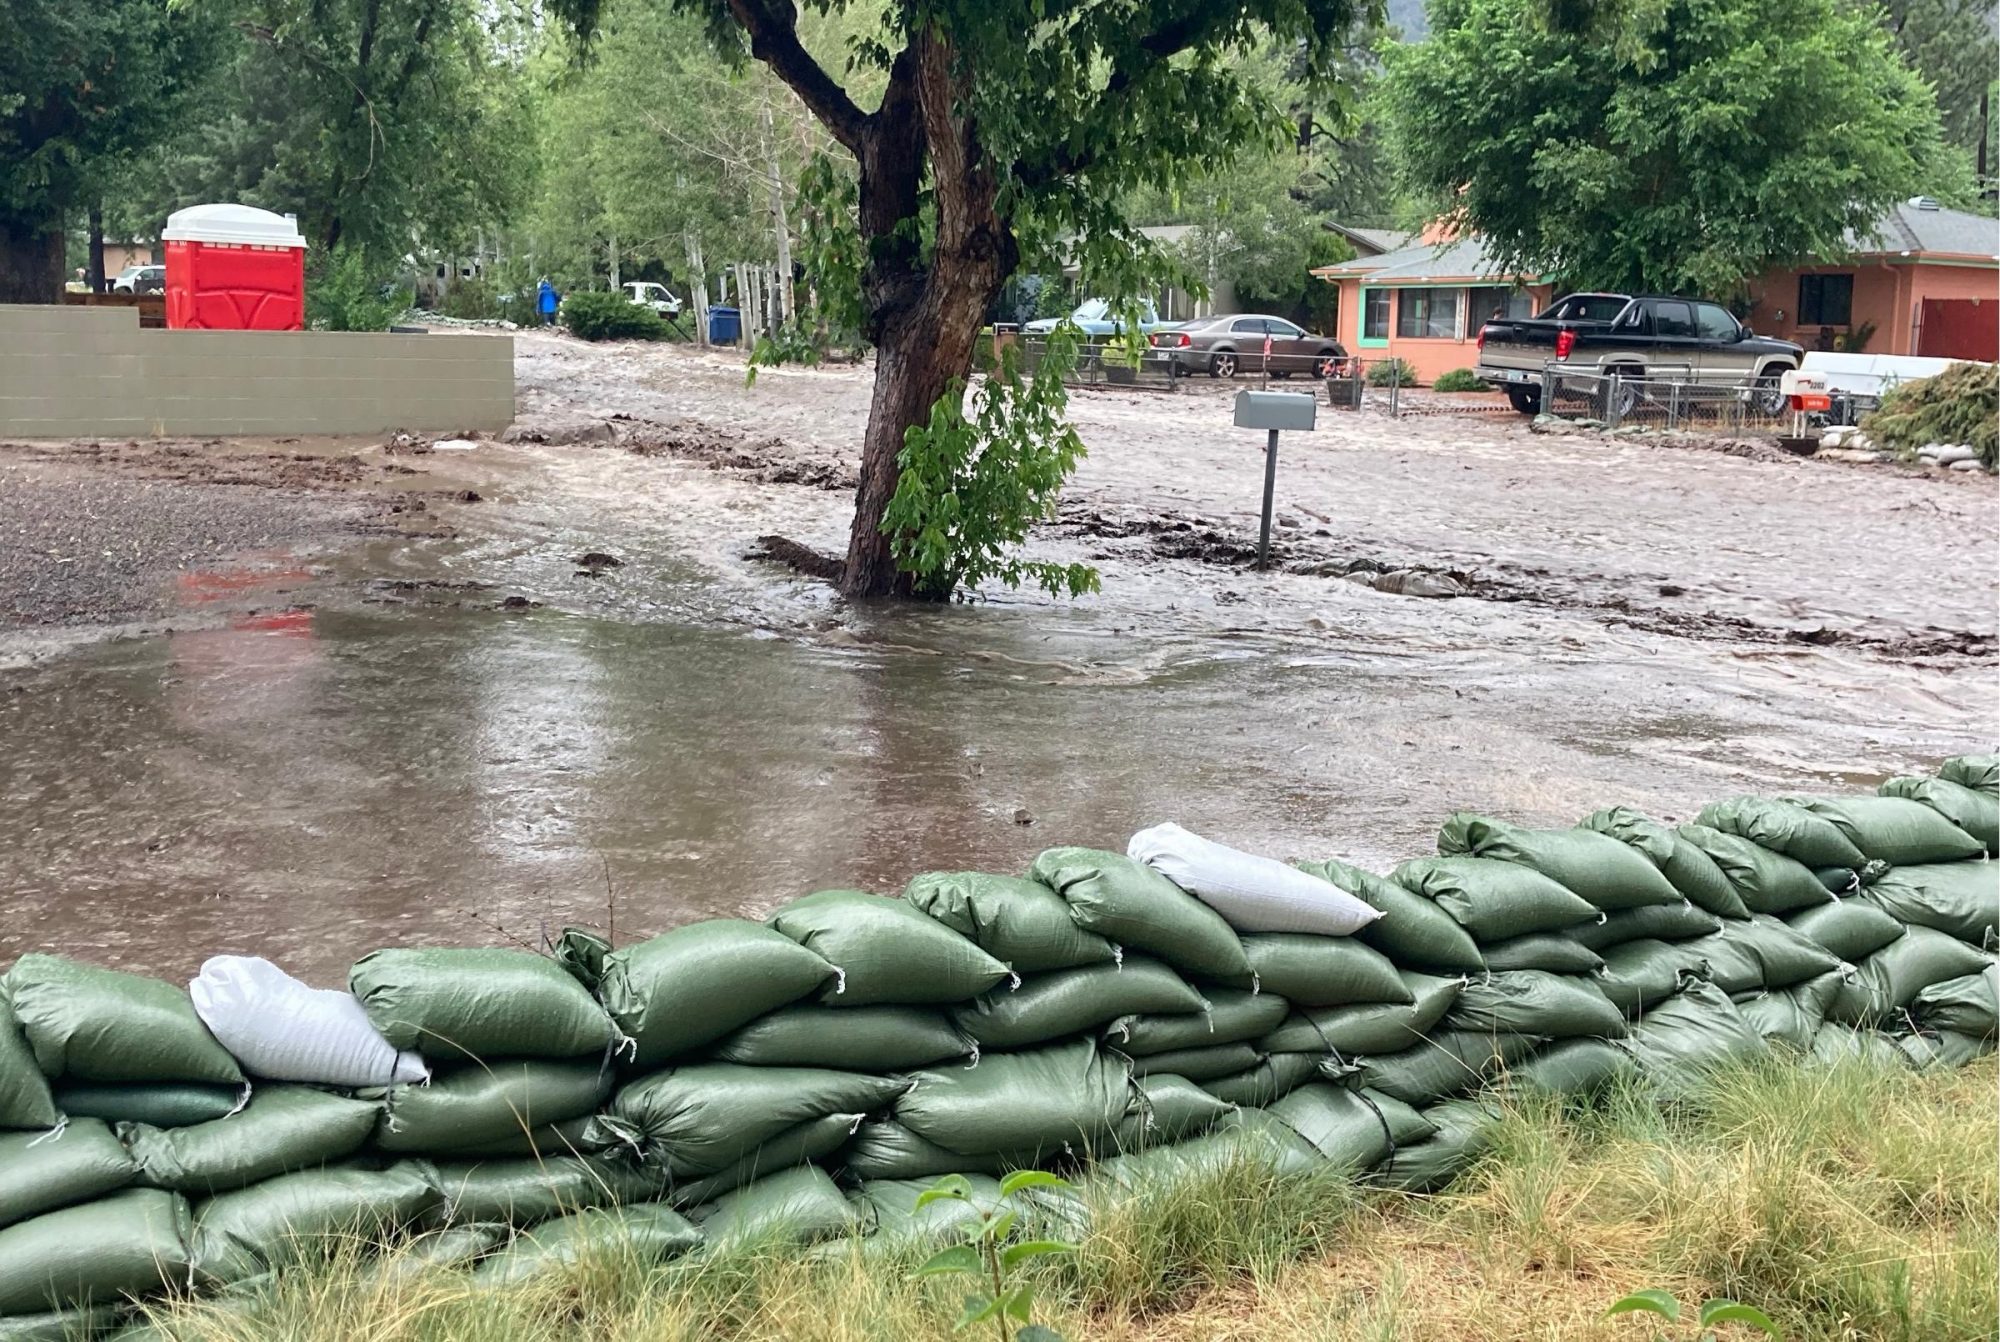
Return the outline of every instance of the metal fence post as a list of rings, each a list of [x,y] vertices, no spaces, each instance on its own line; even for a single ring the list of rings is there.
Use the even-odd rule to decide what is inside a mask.
[[[1678,412],[1680,385],[1677,381],[1669,384],[1669,397],[1667,423],[1669,430],[1678,427]]]
[[[1397,358],[1392,358],[1390,365],[1389,393],[1390,397],[1389,412],[1390,418],[1399,417],[1399,399],[1401,360]]]

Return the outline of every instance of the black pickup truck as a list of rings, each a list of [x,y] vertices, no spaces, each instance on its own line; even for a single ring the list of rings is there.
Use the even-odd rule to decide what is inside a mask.
[[[1589,394],[1604,391],[1624,413],[1639,396],[1638,386],[1621,387],[1618,382],[1654,377],[1712,387],[1741,387],[1769,414],[1783,407],[1778,385],[1781,374],[1799,367],[1804,348],[1792,342],[1757,336],[1718,303],[1685,297],[1596,293],[1566,295],[1535,318],[1487,322],[1479,332],[1478,376],[1504,390],[1515,409],[1528,415],[1539,411],[1543,373],[1550,366],[1579,375],[1561,384],[1566,392]]]

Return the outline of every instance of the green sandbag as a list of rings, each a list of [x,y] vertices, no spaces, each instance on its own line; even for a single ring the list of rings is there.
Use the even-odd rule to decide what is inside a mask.
[[[83,1204],[58,1210],[0,1229],[0,1316],[120,1304],[124,1298],[151,1295],[187,1283],[189,1206],[184,1198],[161,1190],[127,1189]]]
[[[916,1202],[936,1184],[930,1180],[877,1180],[865,1183],[850,1198],[872,1226],[874,1235],[901,1244],[917,1241],[960,1241],[988,1210],[1001,1204],[1000,1182],[987,1175],[963,1174],[971,1190],[970,1200],[937,1199],[919,1208]]]
[[[1905,934],[1905,925],[1885,912],[1880,906],[1864,899],[1844,899],[1834,903],[1806,909],[1784,920],[1787,925],[1825,949],[1838,960],[1856,964]]]
[[[1209,1094],[1189,1078],[1172,1074],[1149,1075],[1138,1081],[1129,1111],[1117,1129],[1117,1146],[1126,1151],[1180,1142],[1210,1129],[1233,1111],[1236,1107]]]
[[[1422,1118],[1433,1127],[1435,1135],[1424,1141],[1398,1148],[1372,1176],[1372,1181],[1390,1188],[1412,1192],[1433,1192],[1446,1186],[1483,1154],[1503,1119],[1500,1109],[1488,1100],[1462,1099],[1444,1101],[1421,1111]]]
[[[1409,1004],[1381,1003],[1295,1011],[1279,1028],[1256,1042],[1259,1050],[1268,1053],[1333,1051],[1342,1055],[1386,1054],[1406,1050],[1436,1025],[1454,1003],[1466,980],[1459,978],[1446,978],[1406,971],[1401,976],[1413,999]]]
[[[1834,824],[1866,858],[1898,866],[1954,861],[1983,857],[1986,845],[1920,802],[1886,795],[1830,798],[1792,797],[1785,799]]]
[[[510,1242],[515,1234],[513,1226],[503,1223],[477,1223],[447,1227],[415,1235],[397,1244],[393,1252],[373,1259],[363,1268],[362,1281],[408,1281],[437,1270],[469,1266]]]
[[[257,1085],[242,1112],[202,1124],[169,1128],[123,1123],[118,1132],[140,1166],[140,1183],[200,1197],[228,1191],[281,1174],[346,1158],[366,1144],[384,1110],[380,1102],[356,1100],[304,1086],[272,1083]]]
[[[1253,1069],[1265,1055],[1247,1041],[1196,1048],[1169,1051],[1132,1060],[1132,1074],[1138,1078],[1165,1075],[1179,1075],[1200,1083],[1205,1083]]]
[[[1860,1028],[1829,1021],[1815,1035],[1810,1055],[1813,1060],[1825,1065],[1859,1062],[1886,1068],[1916,1065],[1911,1055],[1898,1047],[1894,1039],[1871,1028]]]
[[[851,1234],[858,1224],[852,1206],[825,1172],[810,1164],[771,1175],[724,1196],[694,1214],[710,1244],[807,1243]]]
[[[1122,1016],[1202,1012],[1207,1001],[1167,966],[1155,960],[1128,956],[1118,963],[1058,971],[1025,979],[1018,988],[1000,988],[952,1012],[958,1028],[985,1047],[1010,1049],[1034,1046],[1106,1026]]]
[[[1898,868],[1871,885],[1863,896],[1903,923],[1935,929],[1976,945],[1990,945],[2000,927],[2000,862],[1987,861],[1921,865]]]
[[[1241,940],[1262,994],[1275,995],[1299,1006],[1312,1007],[1374,1002],[1408,1002],[1411,996],[1389,957],[1354,938],[1280,933],[1246,935]]]
[[[179,1127],[212,1121],[232,1113],[245,1101],[242,1085],[209,1085],[171,1082],[146,1084],[68,1084],[54,1088],[55,1107],[71,1118],[96,1118],[115,1123],[126,1122],[143,1123],[159,1127]]]
[[[397,1153],[454,1155],[527,1134],[539,1127],[582,1117],[597,1109],[609,1094],[611,1079],[596,1059],[572,1061],[541,1061],[468,1064],[435,1076],[429,1084],[395,1087],[378,1127],[375,1144],[381,1151]],[[375,1089],[361,1093],[371,1097],[385,1093]]]
[[[944,1148],[972,1156],[1013,1152],[1054,1152],[1068,1144],[1084,1148],[1111,1135],[1128,1106],[1128,1075],[1124,1066],[1099,1053],[1093,1042],[1082,1040],[1027,1052],[986,1055],[976,1067],[932,1069],[914,1074],[914,1083],[897,1103],[893,1117],[919,1135]]]
[[[1008,967],[963,936],[901,899],[842,889],[820,891],[780,908],[768,920],[770,926],[810,949],[837,968],[836,980],[823,991],[821,1000],[830,1006],[846,1008],[882,1004],[952,1004],[969,1000],[1009,978]]]
[[[124,1312],[116,1307],[103,1306],[92,1309],[73,1309],[0,1318],[0,1342],[76,1342],[110,1333],[117,1326]]]
[[[1911,926],[1904,936],[1856,965],[1856,974],[1844,983],[1828,1009],[1829,1021],[1852,1026],[1872,1025],[1890,1020],[1912,1005],[1923,989],[1968,975],[1982,974],[1992,963],[1991,958],[1951,936],[1929,928]]]
[[[1637,1021],[1621,1045],[1631,1056],[1650,1090],[1665,1098],[1678,1098],[1696,1091],[1709,1071],[1730,1061],[1763,1057],[1769,1052],[1765,1039],[1745,1021],[1727,994],[1711,983],[1693,983]]]
[[[1713,934],[1723,929],[1725,920],[1693,903],[1649,906],[1606,915],[1602,922],[1584,925],[1565,934],[1602,955],[1615,946],[1639,940],[1683,941]]]
[[[1709,979],[1727,995],[1760,989],[1782,989],[1822,975],[1840,964],[1838,958],[1804,934],[1768,915],[1755,915],[1750,919],[1730,922],[1719,934],[1678,944],[1691,954],[1698,955],[1707,965]]]
[[[1904,776],[1886,780],[1878,789],[1879,795],[1909,799],[1926,805],[1952,824],[1981,843],[1989,855],[2000,854],[2000,799],[1945,779]]]
[[[838,1151],[849,1141],[864,1116],[857,1114],[834,1114],[799,1125],[761,1144],[721,1172],[674,1186],[670,1194],[675,1205],[690,1206],[704,1203],[778,1171],[823,1160]]]
[[[615,1208],[586,1210],[542,1223],[479,1265],[473,1275],[481,1284],[502,1284],[527,1280],[545,1272],[586,1262],[618,1267],[651,1267],[695,1250],[705,1242],[702,1230],[666,1203],[652,1202]]]
[[[1381,911],[1384,916],[1367,924],[1355,934],[1356,939],[1379,951],[1400,967],[1444,973],[1479,972],[1486,966],[1472,937],[1431,900],[1390,880],[1332,859],[1327,861],[1297,864],[1300,869],[1330,882]]]
[[[1910,1017],[1922,1031],[1959,1033],[1974,1039],[1990,1039],[1996,1034],[1996,1015],[2000,1010],[2000,1003],[1996,1003],[1996,978],[2000,978],[2000,970],[1990,966],[1986,970],[1930,985],[1917,994],[1910,1007]]]
[[[33,953],[20,957],[6,978],[13,1012],[44,1076],[84,1082],[182,1082],[240,1084],[244,1078],[233,1057],[207,1032],[185,991],[161,980],[89,965],[62,957]]]
[[[381,1171],[353,1168],[313,1170],[288,1174],[208,1199],[196,1206],[191,1244],[196,1276],[212,1285],[227,1285],[291,1263],[344,1236],[373,1240],[418,1222],[437,1205],[438,1193],[421,1173],[407,1162]]]
[[[1560,1095],[1581,1097],[1597,1094],[1633,1069],[1632,1058],[1609,1040],[1578,1038],[1554,1043],[1508,1068],[1505,1080],[1509,1088],[1541,1090]]]
[[[1453,814],[1441,829],[1437,844],[1440,855],[1463,854],[1521,865],[1544,875],[1604,912],[1681,901],[1682,897],[1654,864],[1615,838],[1583,828],[1563,830],[1534,830],[1464,812]]]
[[[1923,1069],[1956,1070],[1996,1053],[1996,1041],[1990,1037],[1980,1038],[1947,1031],[1915,1034],[1898,1037],[1895,1042],[1911,1065]]]
[[[522,1227],[579,1211],[664,1194],[664,1178],[618,1162],[572,1158],[477,1161],[474,1163],[409,1161],[410,1170],[426,1180],[438,1194],[433,1216],[438,1224],[456,1226],[503,1222]]]
[[[1017,1165],[1032,1163],[1032,1153],[1019,1158],[1007,1153],[972,1158],[939,1146],[891,1119],[863,1123],[843,1149],[840,1164],[846,1175],[856,1180],[891,1179],[925,1179],[955,1172],[1000,1173]]]
[[[1842,982],[1842,971],[1836,970],[1792,987],[1775,991],[1746,993],[1734,998],[1740,1014],[1749,1026],[1769,1042],[1781,1043],[1802,1054],[1811,1052],[1816,1034],[1826,1019],[1826,1013]]]
[[[1283,1178],[1302,1177],[1324,1168],[1326,1158],[1288,1125],[1262,1109],[1244,1109],[1231,1114],[1208,1133],[1173,1145],[1157,1146],[1097,1162],[1091,1169],[1091,1178],[1131,1189],[1166,1182],[1171,1184],[1232,1174],[1260,1171]]]
[[[1066,901],[1053,890],[1039,882],[1018,877],[968,872],[933,872],[914,877],[904,891],[903,899],[954,931],[973,940],[978,946],[1019,974],[1028,975],[1113,961],[1117,953],[1111,942],[1076,925]]]
[[[1418,1045],[1400,1053],[1362,1059],[1357,1076],[1362,1085],[1420,1108],[1475,1088],[1536,1049],[1542,1041],[1531,1035],[1496,1035],[1476,1032],[1438,1031]]]
[[[1555,881],[1528,868],[1493,859],[1459,856],[1417,859],[1403,864],[1390,874],[1393,881],[1427,897],[1481,943],[1575,927],[1598,918],[1599,910]]]
[[[649,1159],[663,1162],[676,1177],[697,1177],[721,1172],[765,1142],[801,1124],[833,1114],[864,1114],[887,1108],[910,1084],[908,1079],[816,1068],[758,1067],[706,1062],[644,1077],[620,1089],[608,1111],[642,1133]]]
[[[1246,1109],[1264,1107],[1318,1076],[1321,1055],[1312,1053],[1275,1053],[1264,1057],[1252,1067],[1218,1079],[1202,1082],[1202,1086],[1211,1096]]]
[[[1651,819],[1628,807],[1614,807],[1591,814],[1580,825],[1625,843],[1650,861],[1682,897],[1710,913],[1723,917],[1745,917],[1750,912],[1716,863],[1671,827]]]
[[[1960,755],[1943,761],[1938,771],[1939,777],[1977,791],[2000,797],[2000,754]]]
[[[75,1120],[58,1132],[0,1134],[0,1227],[70,1205],[89,1201],[135,1182],[139,1170],[109,1127],[100,1120]]]
[[[1743,884],[1700,833],[1704,829],[1739,838],[1766,851],[1783,855],[1808,868],[1861,868],[1867,858],[1836,823],[1791,801],[1743,796],[1708,805],[1698,814],[1693,833],[1685,825],[1682,832],[1721,864],[1753,911],[1759,907],[1743,891]]]
[[[1444,1023],[1451,1030],[1535,1036],[1557,1039],[1586,1037],[1615,1038],[1625,1033],[1625,1017],[1588,978],[1530,970],[1498,972],[1466,984]]]
[[[615,1149],[636,1155],[639,1137],[626,1125],[597,1114],[586,1114],[558,1123],[545,1124],[525,1131],[517,1127],[504,1138],[455,1148],[447,1154],[461,1161],[552,1158],[595,1154]]]
[[[1300,1086],[1272,1103],[1267,1111],[1305,1138],[1329,1161],[1356,1174],[1372,1169],[1388,1156],[1393,1147],[1426,1139],[1435,1132],[1412,1108],[1385,1094],[1374,1100],[1341,1086],[1318,1082]]]
[[[1236,933],[1219,914],[1151,868],[1122,855],[1080,847],[1061,847],[1043,851],[1034,861],[1030,876],[1057,891],[1067,903],[1076,924],[1127,949],[1154,955],[1181,972],[1247,987],[1251,969]]]
[[[61,1118],[48,1084],[25,1037],[15,1021],[4,988],[4,979],[0,979],[0,1129],[45,1129],[55,1125]]]
[[[1571,936],[1558,933],[1544,933],[1512,938],[1484,945],[1481,949],[1489,969],[1496,971],[1524,969],[1573,974],[1588,974],[1603,969],[1604,961],[1599,954]]]
[[[1679,833],[1718,864],[1744,905],[1753,912],[1780,914],[1829,902],[1832,897],[1828,887],[1814,874],[1813,866],[1846,866],[1840,863],[1805,864],[1748,838],[1699,825],[1684,825]],[[1823,828],[1844,843],[1837,829],[1828,822],[1794,806],[1787,809]]]
[[[1114,1023],[1105,1036],[1120,1051],[1135,1057],[1239,1042],[1257,1038],[1275,1029],[1288,1013],[1289,1005],[1285,999],[1268,991],[1256,994],[1236,989],[1210,989],[1208,1010],[1204,1012],[1125,1017]],[[1399,992],[1403,990],[1400,979],[1393,979]]]
[[[693,923],[607,955],[598,995],[620,1030],[636,1042],[630,1065],[640,1071],[655,1070],[675,1058],[719,1040],[764,1015],[809,996],[835,977],[835,967],[784,934],[747,920],[724,919]]]
[[[1641,939],[1607,949],[1604,970],[1592,982],[1625,1016],[1632,1017],[1666,999],[1681,989],[1683,976],[1704,970],[1703,957],[1686,949],[1691,943],[1676,943],[1652,939]]]
[[[528,951],[500,948],[407,948],[378,950],[354,964],[348,985],[379,1033],[398,1050],[417,1050],[433,1061],[563,1058],[603,1054],[615,1037],[612,1022],[587,989],[554,960]]]
[[[752,1022],[714,1047],[714,1056],[724,1061],[759,1066],[806,1066],[886,1073],[923,1067],[970,1054],[976,1046],[941,1009],[891,1004],[838,1010],[809,1003],[783,1008]]]

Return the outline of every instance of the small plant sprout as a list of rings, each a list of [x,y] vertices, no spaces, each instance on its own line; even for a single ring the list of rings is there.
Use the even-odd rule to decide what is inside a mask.
[[[1783,1342],[1782,1334],[1766,1314],[1755,1307],[1724,1298],[1712,1298],[1703,1302],[1692,1326],[1699,1331],[1690,1335],[1697,1342],[1715,1342],[1718,1327],[1734,1324],[1759,1331],[1776,1342]],[[1673,1294],[1658,1288],[1649,1288],[1632,1293],[1613,1303],[1606,1312],[1607,1318],[1623,1314],[1645,1313],[1654,1315],[1669,1325],[1680,1325],[1682,1318],[1681,1304]],[[1656,1330],[1654,1336],[1662,1342],[1682,1336],[1679,1331],[1671,1332]]]
[[[916,1278],[962,1274],[979,1280],[981,1288],[964,1296],[964,1309],[954,1326],[958,1332],[991,1321],[1001,1342],[1064,1342],[1056,1330],[1032,1323],[1033,1287],[1019,1278],[1018,1268],[1030,1259],[1044,1255],[1076,1253],[1076,1246],[1062,1241],[1033,1239],[1004,1243],[1020,1218],[1015,1196],[1030,1187],[1068,1188],[1066,1180],[1044,1171],[1022,1170],[1009,1175],[1001,1182],[999,1202],[987,1209],[974,1202],[971,1184],[962,1175],[947,1175],[918,1197],[916,1208],[951,1199],[966,1203],[979,1216],[963,1241],[939,1251],[912,1274]]]

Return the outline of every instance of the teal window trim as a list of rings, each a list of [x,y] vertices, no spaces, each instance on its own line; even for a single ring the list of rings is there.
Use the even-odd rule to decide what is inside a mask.
[[[1358,290],[1358,308],[1356,334],[1358,347],[1383,349],[1390,345],[1394,321],[1394,289],[1363,285]],[[1391,295],[1384,336],[1371,338],[1366,334],[1370,294],[1379,291]]]

